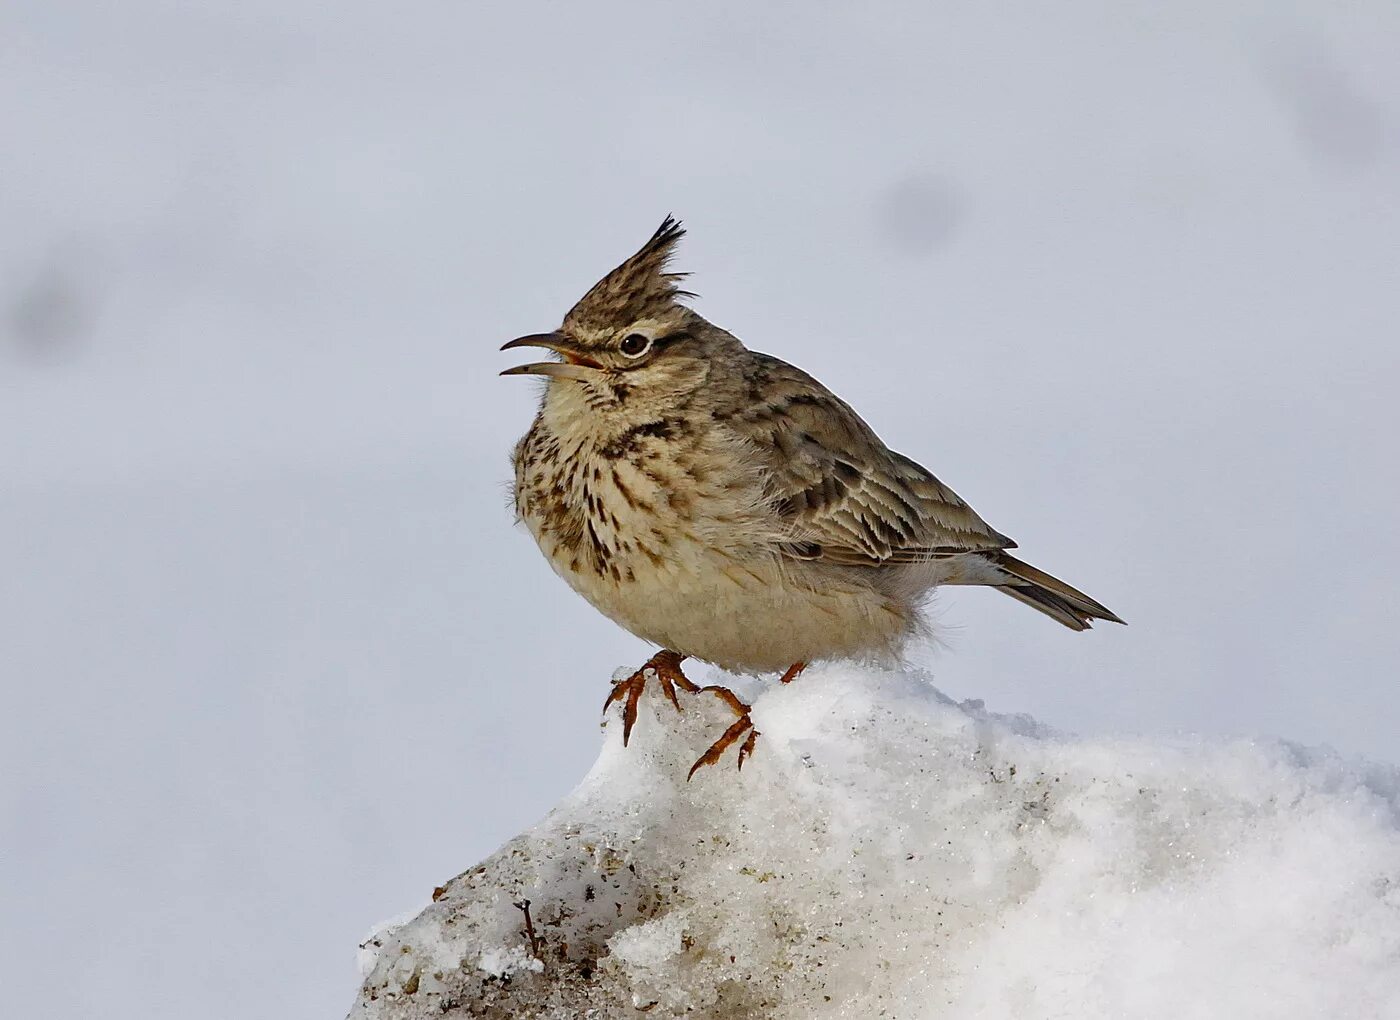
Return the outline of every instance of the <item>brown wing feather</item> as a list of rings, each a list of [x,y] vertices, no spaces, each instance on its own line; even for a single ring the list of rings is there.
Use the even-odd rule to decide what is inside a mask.
[[[915,462],[888,449],[857,413],[804,371],[770,356],[756,355],[749,383],[752,405],[729,423],[766,455],[780,512],[794,523],[794,556],[813,559],[816,545],[823,560],[857,566],[919,562],[971,552],[1015,548],[1015,542],[991,528],[955,493]]]

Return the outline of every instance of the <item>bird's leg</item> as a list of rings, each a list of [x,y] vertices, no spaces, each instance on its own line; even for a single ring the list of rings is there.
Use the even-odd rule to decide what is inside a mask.
[[[794,681],[805,669],[808,663],[799,661],[791,665],[785,672],[780,679],[781,683],[786,684]]]
[[[759,733],[753,726],[749,711],[750,706],[741,701],[730,689],[719,686],[706,686],[700,691],[713,693],[723,701],[734,711],[738,718],[696,761],[691,768],[688,778],[702,767],[715,764],[726,750],[747,733],[738,750],[737,765],[740,770],[746,759],[753,753]],[[806,662],[797,662],[788,668],[779,680],[784,684],[792,682],[806,667]]]
[[[606,712],[614,702],[623,701],[623,741],[626,746],[637,717],[638,704],[650,675],[654,676],[661,685],[663,693],[676,709],[680,712],[681,706],[676,694],[676,686],[692,694],[701,689],[686,677],[680,667],[686,656],[668,649],[663,649],[656,654],[642,667],[629,677],[616,683],[606,700],[602,710]]]

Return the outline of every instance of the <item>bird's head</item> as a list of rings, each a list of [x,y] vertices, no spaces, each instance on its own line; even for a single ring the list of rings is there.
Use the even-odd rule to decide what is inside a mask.
[[[717,355],[743,348],[735,338],[710,324],[681,301],[694,296],[679,286],[685,274],[666,271],[676,245],[685,232],[680,223],[668,216],[642,248],[595,284],[568,313],[556,331],[519,337],[501,348],[539,347],[553,352],[560,360],[530,363],[503,371],[501,375],[534,375],[549,378],[551,393],[558,387],[581,388],[580,396],[595,410],[645,403],[661,407],[683,398],[705,384]]]

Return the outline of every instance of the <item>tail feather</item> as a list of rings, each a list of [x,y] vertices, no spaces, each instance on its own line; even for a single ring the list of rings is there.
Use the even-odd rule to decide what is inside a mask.
[[[988,558],[1010,576],[1009,583],[994,586],[1006,594],[1036,609],[1072,630],[1081,631],[1090,628],[1092,620],[1099,619],[1122,624],[1123,620],[1100,603],[1062,581],[1004,552],[989,554]]]

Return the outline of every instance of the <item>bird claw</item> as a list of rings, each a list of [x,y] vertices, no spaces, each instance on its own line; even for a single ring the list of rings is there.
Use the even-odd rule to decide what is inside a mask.
[[[739,717],[693,764],[687,776],[688,781],[701,768],[718,762],[726,750],[747,732],[747,736],[739,747],[737,766],[741,771],[745,761],[753,752],[759,732],[754,728],[749,712],[749,706],[743,702],[728,688],[717,686],[706,686],[699,691],[713,693],[727,704]]]
[[[615,683],[603,706],[604,714],[616,702],[623,701],[623,742],[626,747],[637,718],[639,701],[648,681],[654,679],[660,684],[663,694],[679,713],[683,709],[676,693],[677,686],[691,694],[701,689],[685,676],[680,667],[684,657],[667,649],[655,654],[648,662],[629,677]]]
[[[737,760],[737,769],[741,771],[745,760],[752,754],[754,749],[759,732],[751,727],[749,734],[739,750]]]
[[[604,714],[617,702],[623,702],[623,742],[626,747],[637,716],[640,699],[648,681],[654,680],[660,684],[663,694],[679,713],[683,709],[676,692],[677,686],[688,693],[711,693],[725,703],[738,717],[710,747],[692,764],[687,777],[688,781],[701,767],[716,764],[727,750],[742,738],[737,755],[737,769],[742,770],[744,764],[754,753],[759,732],[754,728],[750,715],[750,707],[728,688],[716,685],[699,687],[686,677],[679,667],[686,656],[664,649],[629,677],[616,681],[603,706]],[[791,682],[805,667],[805,663],[794,663],[781,678],[782,683]]]
[[[718,762],[725,751],[748,730],[750,735],[741,746],[739,756],[739,768],[749,753],[751,753],[753,744],[758,735],[746,711],[743,716],[732,724],[693,764],[687,776],[687,781],[701,768]]]

